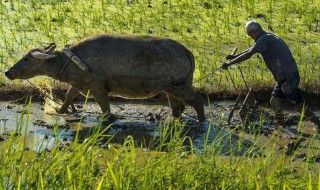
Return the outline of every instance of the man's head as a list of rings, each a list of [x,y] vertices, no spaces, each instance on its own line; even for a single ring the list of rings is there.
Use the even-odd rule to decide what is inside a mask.
[[[246,32],[254,41],[262,29],[261,25],[257,22],[253,20],[249,21],[246,24]]]

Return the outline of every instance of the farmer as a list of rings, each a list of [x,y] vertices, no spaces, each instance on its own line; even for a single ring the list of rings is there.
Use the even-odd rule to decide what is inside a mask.
[[[229,61],[222,64],[222,68],[227,69],[231,65],[242,62],[250,58],[253,54],[257,53],[261,54],[268,68],[272,72],[273,76],[276,81],[272,94],[271,100],[270,101],[271,105],[275,112],[275,119],[277,124],[282,126],[286,124],[284,117],[283,111],[281,105],[281,101],[286,98],[289,99],[292,104],[294,104],[296,110],[300,112],[304,111],[304,118],[309,119],[318,126],[318,132],[320,129],[320,121],[312,111],[306,107],[304,107],[303,100],[303,96],[299,88],[299,84],[300,78],[298,69],[295,61],[290,50],[285,42],[274,34],[266,33],[258,22],[254,21],[248,21],[245,26],[246,32],[255,42],[254,46],[248,49],[237,55],[229,55],[226,57]]]

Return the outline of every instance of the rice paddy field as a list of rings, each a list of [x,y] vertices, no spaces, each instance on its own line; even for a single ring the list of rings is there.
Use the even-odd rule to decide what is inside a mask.
[[[255,43],[246,35],[244,26],[247,20],[255,19],[260,22],[266,31],[277,34],[287,42],[299,66],[302,80],[301,87],[305,90],[312,92],[319,92],[319,63],[320,59],[319,52],[320,47],[319,42],[320,19],[319,12],[319,0],[286,1],[262,0],[221,1],[217,0],[207,1],[186,0],[176,1],[167,0],[159,1],[140,1],[136,0],[120,1],[107,0],[71,1],[50,0],[36,1],[8,1],[1,2],[1,25],[0,29],[1,37],[0,45],[1,49],[0,61],[2,70],[11,66],[25,53],[31,48],[42,47],[51,42],[55,42],[61,48],[78,40],[93,34],[108,33],[139,34],[168,37],[180,42],[189,48],[195,56],[197,64],[195,81],[205,76],[226,61],[224,57],[231,53],[232,49],[236,47],[241,51],[246,49]],[[251,86],[257,89],[271,88],[274,80],[259,56],[242,64],[245,76]],[[233,90],[226,72],[219,72],[196,83],[195,87],[207,92],[229,91]],[[237,85],[244,86],[240,79],[239,71],[235,69],[232,73],[235,77]],[[2,74],[0,80],[5,85],[9,84]]]
[[[227,138],[216,138],[213,143],[208,141],[212,128],[225,128],[223,114],[219,112],[214,115],[202,130],[204,136],[201,149],[193,146],[194,141],[184,131],[185,123],[161,122],[155,141],[156,146],[150,147],[142,142],[137,143],[131,134],[127,135],[121,144],[111,143],[113,135],[106,135],[107,129],[98,122],[95,130],[85,139],[79,140],[79,133],[75,134],[73,141],[57,140],[56,145],[48,149],[34,151],[29,142],[28,122],[33,118],[32,101],[27,101],[23,104],[23,109],[11,123],[13,130],[6,130],[6,119],[0,119],[1,128],[0,157],[0,189],[320,189],[319,156],[318,136],[312,131],[303,147],[303,153],[299,152],[301,147],[293,143],[287,145],[299,150],[288,154],[287,150],[281,150],[275,140],[280,140],[277,132],[266,135],[261,134],[261,130],[252,131],[238,127],[228,129]],[[281,37],[289,46],[297,62],[301,77],[301,89],[306,92],[318,94],[320,90],[320,0],[210,0],[205,1],[191,0],[61,0],[17,0],[2,0],[0,4],[0,69],[2,73],[14,64],[30,49],[47,45],[54,41],[60,49],[90,35],[105,33],[138,34],[167,37],[182,43],[194,54],[196,61],[196,69],[194,77],[194,88],[205,93],[235,94],[234,88],[226,71],[212,72],[226,61],[225,58],[236,46],[240,52],[255,44],[245,33],[245,22],[253,19],[259,21],[264,29]],[[241,64],[242,71],[250,87],[259,90],[271,91],[274,83],[271,73],[267,69],[260,55],[258,55]],[[10,81],[0,73],[0,94],[4,90],[34,88],[24,80]],[[45,77],[37,77],[31,80],[37,87],[54,88],[65,88],[66,84],[62,84]],[[245,86],[236,67],[229,69],[239,90],[245,91]],[[297,131],[307,126],[300,119],[296,125]],[[222,150],[220,145],[229,143],[232,148],[228,151]],[[54,138],[60,126],[57,124],[52,126]],[[232,137],[236,133],[239,139],[235,144]],[[248,147],[248,142],[240,139],[250,139],[252,145]],[[11,109],[9,104],[1,109]],[[268,139],[261,143],[261,138]],[[239,155],[239,150],[246,150]],[[265,123],[262,117],[260,124]],[[314,126],[308,123],[309,129]],[[297,141],[303,137],[297,136]]]

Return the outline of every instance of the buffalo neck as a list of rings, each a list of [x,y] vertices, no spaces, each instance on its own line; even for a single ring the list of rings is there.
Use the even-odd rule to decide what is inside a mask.
[[[60,81],[70,83],[75,76],[73,75],[80,75],[81,70],[75,66],[69,58],[61,52],[55,52],[56,55],[58,55],[54,58],[47,60],[46,64],[45,73],[46,76],[53,78]]]

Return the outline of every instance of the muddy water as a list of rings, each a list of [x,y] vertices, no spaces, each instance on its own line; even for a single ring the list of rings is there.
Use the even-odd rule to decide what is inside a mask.
[[[201,151],[204,146],[214,143],[218,144],[220,148],[220,152],[226,154],[232,150],[241,155],[246,154],[247,150],[256,145],[259,150],[259,144],[263,144],[269,141],[268,137],[274,134],[277,138],[275,142],[279,150],[296,146],[307,148],[310,144],[310,142],[305,141],[298,145],[293,144],[298,140],[298,136],[303,136],[308,139],[316,133],[315,126],[306,121],[299,124],[299,115],[287,109],[286,114],[293,124],[278,130],[272,123],[272,112],[267,108],[259,107],[253,116],[253,122],[243,130],[236,130],[242,123],[236,110],[231,124],[227,126],[226,121],[234,104],[234,101],[221,101],[208,104],[205,107],[205,113],[208,121],[204,123],[199,123],[196,119],[196,113],[191,107],[187,106],[180,122],[185,126],[185,133],[191,137],[193,147]],[[46,149],[50,149],[58,143],[70,144],[74,141],[76,133],[79,129],[79,137],[80,141],[90,136],[94,130],[101,126],[105,126],[98,118],[101,110],[95,102],[90,102],[85,105],[81,102],[76,102],[74,106],[78,109],[76,113],[62,114],[56,114],[54,110],[48,110],[48,105],[44,105],[37,103],[26,105],[9,102],[0,102],[0,132],[4,135],[11,131],[17,131],[22,134],[26,133],[30,136],[29,143],[31,148],[36,151],[40,151]],[[154,142],[154,139],[161,137],[161,133],[159,128],[172,123],[171,110],[167,105],[157,105],[139,102],[111,102],[111,111],[117,118],[106,132],[107,135],[114,135],[112,143],[123,143],[126,137],[131,136],[138,142],[144,142],[146,147],[150,147],[147,142]],[[313,145],[317,151],[319,142],[315,140]],[[256,132],[259,131],[259,143],[254,143],[257,137]],[[239,148],[239,141],[243,145]],[[316,110],[316,114],[319,115],[319,110]]]

